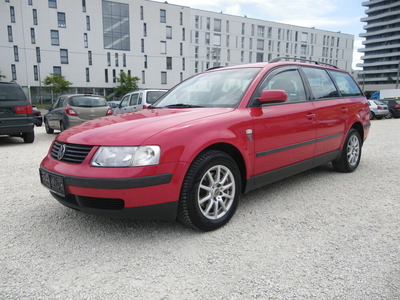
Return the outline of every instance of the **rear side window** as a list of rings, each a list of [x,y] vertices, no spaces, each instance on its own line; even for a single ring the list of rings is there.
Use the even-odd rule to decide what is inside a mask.
[[[73,97],[69,98],[68,102],[71,106],[82,107],[96,107],[109,106],[104,98],[96,97],[85,97],[75,96],[77,97]]]
[[[20,87],[14,84],[0,84],[0,101],[27,101],[26,95]]]
[[[153,104],[151,103],[153,103],[166,92],[164,91],[150,91],[148,92],[147,93],[147,103]]]
[[[131,99],[129,105],[130,106],[138,105],[137,104],[139,94],[137,92],[136,94],[132,94]]]
[[[304,67],[303,70],[306,75],[309,84],[313,93],[314,99],[323,99],[328,98],[339,97],[339,94],[333,82],[328,74],[324,69],[310,68]]]
[[[360,89],[353,79],[349,74],[341,72],[333,71],[329,71],[334,79],[343,97],[356,96],[362,96],[362,93]]]

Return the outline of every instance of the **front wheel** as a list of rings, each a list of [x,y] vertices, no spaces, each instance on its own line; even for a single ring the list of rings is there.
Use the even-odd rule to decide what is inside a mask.
[[[25,143],[33,143],[35,138],[34,130],[30,132],[24,133],[23,132],[22,137]]]
[[[45,129],[47,134],[52,134],[54,132],[54,128],[53,130],[49,125],[47,120],[45,118],[44,124],[45,122]]]
[[[333,167],[338,171],[348,173],[355,171],[359,164],[361,157],[361,153],[362,143],[360,135],[356,129],[352,128],[348,134],[345,141],[340,158],[332,162]]]
[[[240,172],[237,165],[233,159],[224,152],[215,150],[210,150],[202,153],[194,160],[186,175],[182,186],[178,209],[178,219],[185,225],[194,229],[205,231],[209,231],[217,229],[226,224],[234,214],[238,205],[239,198],[241,191],[241,179]]]

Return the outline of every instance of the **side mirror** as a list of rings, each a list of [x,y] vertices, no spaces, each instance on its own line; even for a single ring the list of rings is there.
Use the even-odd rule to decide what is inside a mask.
[[[258,100],[260,104],[264,104],[279,103],[287,101],[287,95],[285,91],[281,90],[265,90],[264,92],[263,90]]]
[[[50,111],[54,108],[50,106],[49,106],[44,108],[47,110]]]

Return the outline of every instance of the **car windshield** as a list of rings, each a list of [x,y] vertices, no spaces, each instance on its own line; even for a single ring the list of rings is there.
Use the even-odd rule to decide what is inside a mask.
[[[71,97],[68,101],[69,105],[77,107],[97,107],[108,106],[108,105],[105,99],[100,97],[76,96],[75,97]]]
[[[198,107],[221,107],[232,108],[237,107],[249,85],[260,70],[260,68],[239,68],[235,69],[218,69],[197,75],[186,80],[167,93],[163,96],[150,107],[154,108],[175,108]]]

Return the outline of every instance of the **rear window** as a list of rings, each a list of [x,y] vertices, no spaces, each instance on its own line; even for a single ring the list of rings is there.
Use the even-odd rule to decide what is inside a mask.
[[[330,77],[324,69],[321,69],[304,67],[303,69],[305,73],[313,94],[314,99],[323,99],[327,98],[338,97],[339,94],[333,82]]]
[[[98,97],[78,96],[74,97],[70,97],[68,101],[69,105],[77,107],[97,107],[108,106],[107,102],[104,98]]]
[[[27,101],[26,95],[25,94],[22,89],[18,86],[13,84],[0,84],[0,101]]]

